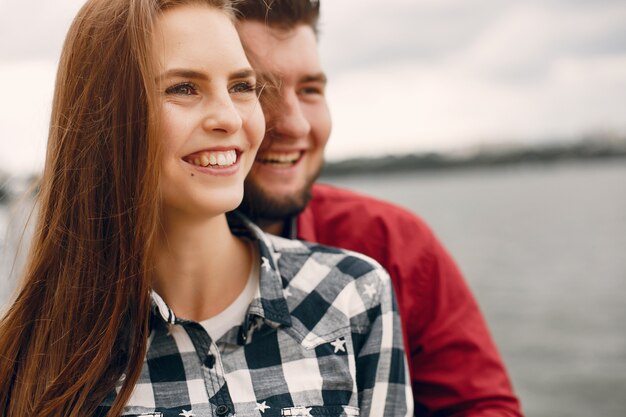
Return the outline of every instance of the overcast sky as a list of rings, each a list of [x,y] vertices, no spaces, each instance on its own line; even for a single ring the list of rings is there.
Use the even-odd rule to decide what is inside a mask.
[[[330,159],[401,152],[460,149],[479,144],[525,142],[573,138],[596,132],[626,133],[626,2],[622,0],[531,0],[517,1],[483,0],[322,0],[321,43],[322,59],[330,79],[328,95],[335,126],[327,152]],[[40,169],[43,163],[52,92],[58,57],[65,32],[83,0],[0,0],[0,78],[3,83],[0,96],[0,170],[21,173]]]

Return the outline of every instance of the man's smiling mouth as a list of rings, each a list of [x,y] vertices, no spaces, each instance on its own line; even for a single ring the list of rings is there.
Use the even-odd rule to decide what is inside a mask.
[[[276,166],[282,167],[286,167],[294,165],[298,162],[304,153],[303,151],[278,152],[274,151],[264,151],[266,152],[259,153],[256,158],[256,162]]]

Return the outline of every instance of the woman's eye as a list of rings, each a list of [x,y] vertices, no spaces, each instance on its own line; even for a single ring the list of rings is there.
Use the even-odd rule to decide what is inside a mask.
[[[183,95],[193,95],[197,94],[197,89],[193,84],[189,83],[182,83],[170,87],[165,90],[166,94]]]
[[[239,82],[234,85],[230,88],[230,92],[235,93],[242,93],[255,92],[256,90],[256,84],[248,82]]]

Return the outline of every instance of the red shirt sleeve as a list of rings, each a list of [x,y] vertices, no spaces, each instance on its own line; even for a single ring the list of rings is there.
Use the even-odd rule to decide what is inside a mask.
[[[416,416],[431,416],[435,415],[485,417],[521,417],[520,404],[514,394],[504,365],[497,351],[476,301],[452,258],[423,221],[400,207],[341,189],[319,184],[314,187],[312,201],[297,220],[298,238],[361,252],[375,259],[387,269],[392,279],[400,311],[412,383]]]

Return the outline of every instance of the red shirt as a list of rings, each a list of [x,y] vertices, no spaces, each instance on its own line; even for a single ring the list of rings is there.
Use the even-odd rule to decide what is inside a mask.
[[[520,404],[514,394],[505,368],[491,337],[484,319],[474,298],[455,263],[427,225],[412,213],[395,205],[331,186],[315,184],[311,202],[297,220],[297,238],[357,251],[375,259],[387,269],[393,281],[402,321],[417,416],[477,416],[486,417],[521,416]]]

